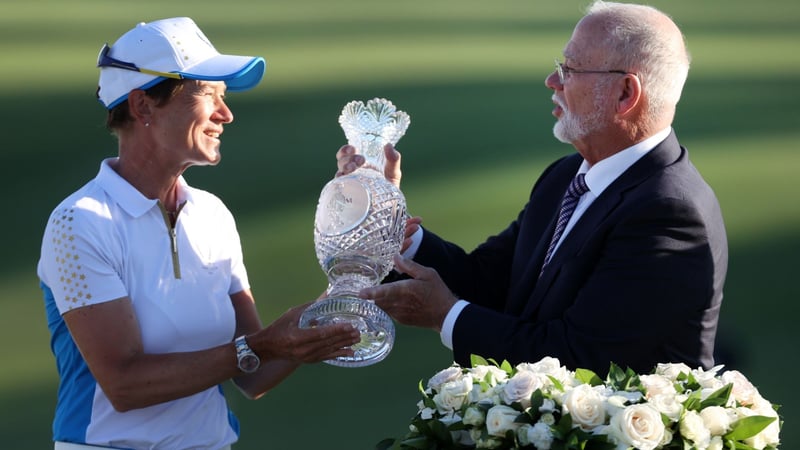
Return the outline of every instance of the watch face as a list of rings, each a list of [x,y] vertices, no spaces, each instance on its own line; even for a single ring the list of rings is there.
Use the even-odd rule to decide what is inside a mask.
[[[243,355],[239,360],[239,367],[243,372],[251,373],[258,369],[260,362],[257,356],[250,354],[252,355]]]

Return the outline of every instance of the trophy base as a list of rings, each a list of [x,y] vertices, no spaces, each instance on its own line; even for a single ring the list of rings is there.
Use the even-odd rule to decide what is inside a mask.
[[[319,300],[308,307],[301,316],[299,326],[303,328],[339,323],[351,323],[361,332],[361,341],[351,347],[355,353],[350,357],[341,357],[323,361],[328,364],[343,367],[362,367],[371,365],[381,361],[391,352],[395,335],[395,328],[392,319],[381,309],[371,301],[347,296],[341,296]]]

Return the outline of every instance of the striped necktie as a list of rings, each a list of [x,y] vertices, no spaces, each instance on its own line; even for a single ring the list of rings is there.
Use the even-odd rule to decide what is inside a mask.
[[[540,276],[552,257],[554,250],[562,235],[570,219],[581,196],[590,190],[585,181],[585,174],[581,173],[574,178],[568,188],[563,198],[559,212],[556,227],[545,257]]]

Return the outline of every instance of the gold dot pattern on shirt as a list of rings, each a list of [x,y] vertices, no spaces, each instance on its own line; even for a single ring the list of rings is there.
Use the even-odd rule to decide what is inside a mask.
[[[58,290],[69,304],[69,309],[86,305],[91,298],[86,281],[86,275],[74,242],[75,236],[72,225],[74,220],[74,208],[60,210],[53,216],[50,229],[51,243],[59,277],[59,285],[50,287]]]

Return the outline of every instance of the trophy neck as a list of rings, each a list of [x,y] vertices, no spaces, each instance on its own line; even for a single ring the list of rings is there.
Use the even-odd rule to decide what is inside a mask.
[[[357,153],[361,154],[365,159],[365,163],[362,168],[370,169],[378,172],[382,175],[384,171],[386,160],[384,150],[385,141],[377,140],[368,141],[366,139],[363,141],[350,144],[357,148]]]
[[[327,292],[327,296],[330,297],[341,295],[349,295],[356,296],[361,289],[377,285],[380,281],[380,277],[378,269],[378,263],[372,259],[363,256],[355,255],[343,255],[332,258],[326,262],[325,267],[330,286]]]

